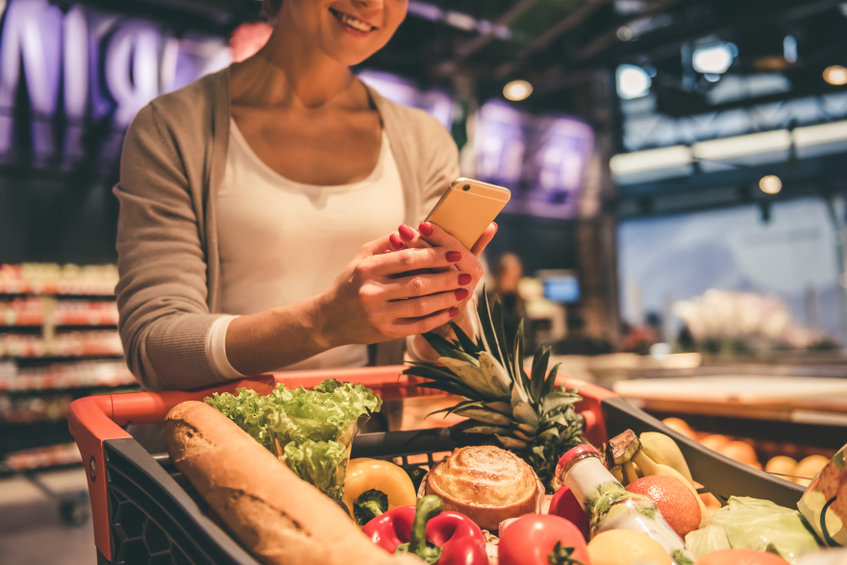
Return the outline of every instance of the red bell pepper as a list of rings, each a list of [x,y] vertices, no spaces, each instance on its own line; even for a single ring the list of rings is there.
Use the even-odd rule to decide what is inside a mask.
[[[419,499],[416,506],[408,505],[398,507],[372,519],[362,529],[376,544],[391,552],[408,552],[416,555],[428,563],[442,565],[488,565],[485,539],[479,527],[469,518],[457,512],[442,512],[443,502],[438,496],[428,495]]]

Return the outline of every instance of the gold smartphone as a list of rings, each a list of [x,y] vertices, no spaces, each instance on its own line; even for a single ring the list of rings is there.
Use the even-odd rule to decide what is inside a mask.
[[[474,245],[489,224],[493,221],[509,200],[511,195],[510,190],[504,187],[468,178],[458,178],[451,183],[425,219],[437,225],[452,235],[469,250]]]

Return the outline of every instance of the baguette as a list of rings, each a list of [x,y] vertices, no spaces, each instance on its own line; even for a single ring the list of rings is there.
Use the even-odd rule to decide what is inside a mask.
[[[385,562],[390,555],[366,537],[338,505],[310,484],[296,476],[285,464],[236,424],[213,407],[198,401],[186,401],[172,408],[167,415],[164,423],[167,446],[172,460],[238,541],[260,561],[267,564],[327,565],[368,564]]]

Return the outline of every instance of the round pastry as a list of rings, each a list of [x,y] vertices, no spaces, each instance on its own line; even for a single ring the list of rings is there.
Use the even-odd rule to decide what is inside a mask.
[[[451,510],[464,514],[476,522],[481,528],[496,531],[503,520],[539,510],[540,502],[543,498],[544,490],[533,469],[514,453],[495,446],[485,445],[457,448],[447,458],[435,465],[427,475],[425,486],[425,494],[435,494],[442,498],[445,510]]]

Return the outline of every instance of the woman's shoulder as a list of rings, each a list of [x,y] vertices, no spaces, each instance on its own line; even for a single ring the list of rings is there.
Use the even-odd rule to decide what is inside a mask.
[[[368,86],[371,96],[375,103],[382,119],[385,124],[398,125],[405,129],[432,130],[442,130],[446,131],[446,127],[436,118],[422,109],[416,108],[395,102],[386,97],[380,93],[372,86]]]
[[[222,104],[228,99],[227,88],[228,73],[227,68],[205,75],[181,87],[156,97],[140,110],[136,116],[136,120],[154,119],[155,117],[173,125],[197,126],[193,119],[208,121],[208,117]]]

